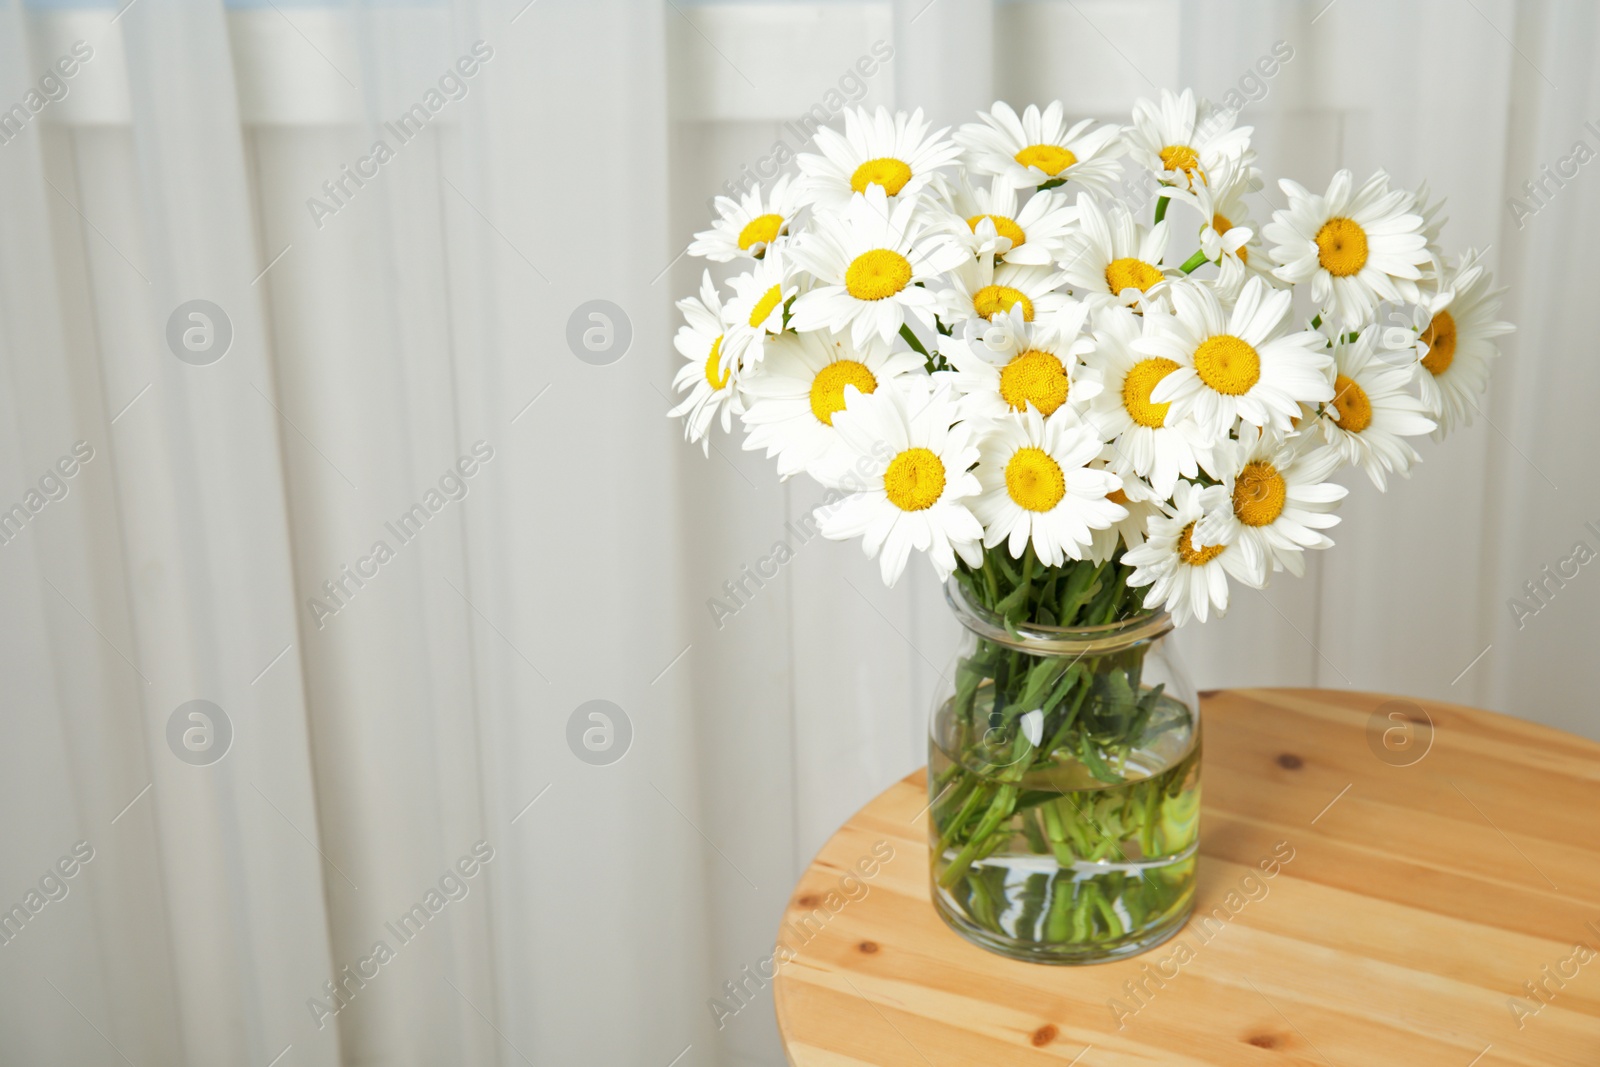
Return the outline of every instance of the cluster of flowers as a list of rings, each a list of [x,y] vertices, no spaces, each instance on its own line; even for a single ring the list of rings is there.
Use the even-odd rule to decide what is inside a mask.
[[[1321,194],[1281,180],[1288,204],[1257,229],[1247,199],[1262,189],[1248,128],[1186,91],[1135,105],[1131,126],[1067,124],[1060,102],[1018,113],[1003,102],[948,137],[915,114],[847,110],[844,131],[820,130],[816,154],[797,157],[799,173],[716,205],[718,216],[688,250],[716,262],[749,264],[721,293],[707,270],[698,297],[684,300],[676,347],[686,360],[675,381],[691,442],[742,421],[745,449],[765,449],[784,478],[803,471],[826,486],[856,490],[821,516],[825,537],[860,538],[893,585],[914,549],[926,551],[941,579],[999,545],[1048,567],[1112,561],[1132,569],[1126,581],[1181,622],[1226,610],[1230,578],[1257,588],[1279,569],[1302,574],[1304,549],[1325,548],[1346,488],[1329,480],[1344,465],[1360,466],[1380,489],[1421,459],[1407,439],[1468,423],[1507,324],[1496,320],[1499,295],[1474,251],[1447,262],[1438,250],[1439,208],[1378,173],[1359,186],[1342,170]],[[1197,250],[1180,264],[1171,253],[1172,209],[1195,224]]]

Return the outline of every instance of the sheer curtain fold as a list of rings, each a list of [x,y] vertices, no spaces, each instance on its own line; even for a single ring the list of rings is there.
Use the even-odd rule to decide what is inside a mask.
[[[640,195],[627,167],[587,175],[551,160],[615,158],[617,146],[666,157],[663,25],[620,4],[510,11],[487,6],[258,10],[144,0],[124,13],[6,10],[5,92],[18,100],[80,36],[90,51],[47,117],[0,147],[0,177],[15,206],[4,214],[4,470],[25,487],[82,439],[94,450],[62,497],[0,548],[0,581],[12,592],[3,662],[18,705],[5,754],[12,810],[32,812],[6,844],[7,885],[27,883],[83,838],[96,849],[62,898],[6,946],[5,1048],[84,1063],[324,1063],[665,1062],[702,1038],[705,844],[675,620],[671,429],[661,415],[667,295],[649,285],[669,262],[662,200]],[[589,767],[568,752],[567,719],[580,703],[603,696],[632,715],[637,743],[622,767]],[[581,302],[610,299],[636,331],[628,357],[611,367],[580,363],[566,340],[566,320]],[[233,733],[225,756],[201,766],[174,753],[168,718],[189,699],[212,701]],[[216,360],[174,351],[167,319],[190,300],[232,340]],[[583,91],[613,122],[549,105]],[[639,249],[626,276],[605,250]]]

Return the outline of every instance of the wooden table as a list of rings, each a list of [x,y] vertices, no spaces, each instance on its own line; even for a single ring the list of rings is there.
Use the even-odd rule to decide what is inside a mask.
[[[1203,815],[1196,915],[1171,941],[1131,960],[1085,967],[1052,967],[1014,962],[977,948],[946,928],[929,903],[925,777],[919,771],[883,793],[834,834],[802,878],[785,914],[778,942],[793,953],[774,981],[778,1023],[790,1062],[804,1067],[866,1064],[923,1067],[1318,1064],[1470,1067],[1600,1065],[1600,745],[1541,726],[1465,707],[1365,694],[1314,690],[1240,690],[1207,694],[1204,700]],[[1293,852],[1271,880],[1258,877],[1277,846]]]

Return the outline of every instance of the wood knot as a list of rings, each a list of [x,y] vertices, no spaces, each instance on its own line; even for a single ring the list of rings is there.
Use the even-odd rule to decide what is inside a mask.
[[[1056,1026],[1047,1023],[1032,1034],[1030,1039],[1032,1046],[1041,1047],[1047,1045],[1057,1037],[1059,1032]]]
[[[1284,1042],[1280,1035],[1269,1033],[1259,1033],[1246,1038],[1247,1043],[1263,1049],[1273,1049],[1278,1047]]]
[[[869,940],[864,940],[858,944],[858,950],[864,954],[875,954],[879,952],[879,946],[876,942]]]
[[[820,902],[819,897],[814,894],[806,894],[797,898],[795,902],[798,907],[809,909],[817,906]]]
[[[1297,770],[1301,768],[1304,762],[1302,758],[1297,755],[1290,753],[1283,753],[1276,757],[1277,764],[1281,767],[1288,770]]]

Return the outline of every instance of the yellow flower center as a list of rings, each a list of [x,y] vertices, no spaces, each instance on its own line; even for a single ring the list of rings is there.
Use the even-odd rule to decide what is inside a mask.
[[[880,185],[889,196],[897,195],[913,175],[910,167],[900,160],[892,157],[884,157],[866,161],[856,168],[851,179],[851,188],[858,193],[864,193],[868,185],[875,184]]]
[[[1203,566],[1221,555],[1226,546],[1219,544],[1196,550],[1193,544],[1192,538],[1195,522],[1190,522],[1181,533],[1178,545],[1178,552],[1181,562],[1193,566]]]
[[[785,221],[781,215],[768,213],[755,217],[742,228],[738,237],[738,243],[741,250],[748,250],[753,244],[760,243],[765,244],[771,242],[783,228]]]
[[[1199,155],[1193,147],[1186,145],[1168,145],[1160,150],[1159,156],[1165,169],[1169,171],[1181,171],[1191,176],[1199,166]]]
[[[1005,216],[980,214],[970,217],[967,221],[970,228],[975,234],[979,224],[985,219],[989,219],[1000,236],[1010,239],[1013,249],[1020,247],[1026,242],[1024,232],[1013,219]]]
[[[1019,290],[1008,286],[998,285],[991,285],[980,288],[974,295],[973,302],[975,311],[981,318],[990,319],[996,314],[1007,313],[1015,306],[1021,306],[1024,320],[1031,322],[1034,317],[1034,308],[1030,299]]]
[[[719,335],[713,342],[704,366],[705,378],[714,390],[720,390],[726,387],[731,377],[732,367],[723,368],[721,364],[721,344],[724,336]]]
[[[1366,233],[1357,223],[1347,217],[1335,217],[1328,220],[1319,230],[1315,238],[1320,265],[1335,277],[1346,277],[1358,273],[1364,266],[1368,257],[1368,242]]]
[[[1193,359],[1196,372],[1203,383],[1217,392],[1228,396],[1237,396],[1248,392],[1260,378],[1260,361],[1258,353],[1250,344],[1233,335],[1217,335],[1206,340],[1196,349]]]
[[[887,249],[875,249],[866,252],[854,259],[847,269],[845,278],[846,290],[857,299],[867,301],[881,300],[902,291],[911,281],[912,271],[911,262],[898,253]]]
[[[1106,280],[1111,292],[1120,294],[1124,289],[1132,288],[1145,291],[1162,280],[1162,275],[1159,269],[1152,265],[1136,258],[1126,257],[1113,260],[1108,265],[1105,272]]]
[[[1069,150],[1060,146],[1051,144],[1037,144],[1024,148],[1015,154],[1014,159],[1024,167],[1033,166],[1054,177],[1065,169],[1077,163],[1077,157]]]
[[[1035,512],[1048,512],[1060,502],[1065,494],[1065,480],[1061,467],[1051,456],[1039,448],[1029,447],[1017,450],[1008,462],[1005,471],[1006,486],[1011,499],[1022,508]]]
[[[1069,383],[1063,362],[1055,354],[1031,348],[1011,359],[1000,373],[1000,394],[1014,411],[1024,411],[1029,401],[1045,416],[1053,414],[1068,397]]]
[[[1434,376],[1442,375],[1449,369],[1453,361],[1457,345],[1457,328],[1453,317],[1447,309],[1443,309],[1434,315],[1429,325],[1421,336],[1421,340],[1430,347],[1421,363]]]
[[[1371,424],[1373,415],[1370,399],[1360,385],[1347,376],[1341,374],[1336,377],[1333,405],[1339,413],[1339,427],[1347,432],[1360,433]]]
[[[1129,505],[1129,500],[1125,492],[1121,487],[1108,493],[1106,499],[1114,503],[1124,506]]]
[[[1220,235],[1224,234],[1233,228],[1233,222],[1226,216],[1220,213],[1213,213],[1212,228]],[[1245,246],[1241,246],[1236,252],[1242,262],[1248,263],[1248,251]]]
[[[758,328],[763,324],[782,298],[780,285],[773,285],[753,307],[749,317],[749,327]]]
[[[1233,496],[1233,511],[1242,523],[1255,527],[1267,526],[1274,522],[1284,510],[1287,491],[1286,481],[1273,465],[1264,461],[1255,461],[1246,465],[1236,480]]]
[[[890,463],[884,475],[884,487],[888,500],[903,511],[918,511],[927,509],[939,500],[944,490],[945,482],[945,467],[936,454],[926,448],[914,447],[898,453]]]
[[[1159,382],[1178,368],[1177,362],[1161,357],[1152,357],[1139,362],[1130,369],[1124,379],[1122,393],[1124,406],[1130,417],[1139,425],[1151,428],[1162,428],[1171,403],[1153,403],[1150,398],[1153,390]]]
[[[821,423],[831,426],[833,414],[845,408],[844,388],[848,385],[854,385],[861,393],[874,393],[877,383],[875,377],[865,365],[851,360],[839,360],[824,367],[815,377],[810,392],[810,403],[813,414]]]

